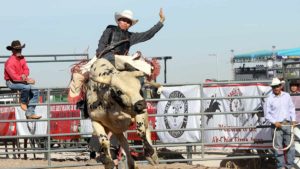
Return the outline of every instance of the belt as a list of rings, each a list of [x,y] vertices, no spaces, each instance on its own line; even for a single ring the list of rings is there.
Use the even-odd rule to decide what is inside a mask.
[[[291,124],[291,122],[289,121],[285,121],[287,120],[280,122],[281,124],[286,125]]]

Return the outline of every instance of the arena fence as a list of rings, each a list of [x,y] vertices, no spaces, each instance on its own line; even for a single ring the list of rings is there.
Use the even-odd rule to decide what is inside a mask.
[[[271,143],[271,140],[260,139],[258,140],[244,139],[240,138],[236,139],[229,138],[225,141],[218,141],[219,137],[212,141],[208,141],[205,137],[216,131],[225,133],[229,131],[254,131],[270,127],[270,124],[258,123],[249,126],[244,123],[234,126],[227,125],[207,126],[211,120],[215,120],[219,116],[230,115],[236,117],[247,114],[249,117],[262,113],[262,110],[235,109],[230,111],[222,110],[217,112],[206,108],[207,103],[212,103],[212,100],[222,102],[225,100],[237,101],[231,104],[238,104],[244,100],[261,100],[266,97],[267,92],[245,96],[235,92],[231,93],[232,95],[208,97],[205,93],[207,88],[220,90],[219,87],[258,86],[267,86],[270,81],[231,81],[227,82],[213,82],[197,84],[165,84],[165,88],[192,86],[197,86],[200,92],[199,97],[148,98],[148,108],[151,124],[152,138],[154,142],[154,146],[161,155],[160,163],[183,162],[194,165],[196,161],[222,160],[224,167],[231,168],[240,165],[247,165],[251,168],[261,168],[264,163],[272,158],[274,154],[270,150],[271,147],[265,144]],[[80,111],[76,109],[76,105],[71,105],[63,100],[66,96],[66,90],[58,88],[52,89],[40,89],[41,92],[40,101],[37,106],[40,110],[45,112],[46,116],[38,121],[34,120],[30,120],[20,117],[19,106],[16,102],[7,103],[0,106],[1,113],[0,126],[1,131],[0,136],[0,143],[2,142],[0,151],[0,155],[8,158],[12,155],[18,159],[23,153],[25,158],[28,154],[34,157],[38,154],[42,155],[47,160],[47,164],[40,166],[9,166],[6,168],[50,168],[79,167],[103,164],[84,160],[79,164],[56,164],[52,157],[59,153],[73,152],[84,153],[88,154],[88,145],[86,139],[90,137],[92,133],[83,131],[82,121],[85,120]],[[168,117],[182,119],[191,117],[200,119],[195,127],[175,128],[158,129],[157,119],[162,118],[168,121]],[[199,109],[193,112],[171,112],[157,113],[157,105],[165,102],[168,105],[176,102],[183,105],[191,101],[195,101],[200,103]],[[192,132],[196,132],[198,137],[195,141],[184,141],[169,142],[163,139],[161,133],[169,133],[172,132],[179,133]],[[138,138],[133,134],[135,131],[133,126],[125,134],[131,144],[131,148],[136,149],[139,157],[144,155],[140,152],[143,146],[138,144]],[[37,133],[32,133],[32,128],[38,123],[44,123],[41,128],[45,131],[34,131]],[[29,134],[25,132],[20,135],[19,127],[21,122],[28,128]],[[0,94],[0,99],[9,96],[19,97],[17,93],[10,93]],[[176,158],[171,154],[181,154],[184,158],[180,157]],[[144,160],[139,160],[138,163],[148,163]],[[209,115],[213,115],[213,118],[208,120]],[[60,145],[60,147],[52,146],[56,144]],[[25,144],[29,143],[30,148]],[[261,144],[263,146],[255,146]],[[19,100],[15,98],[12,100]]]

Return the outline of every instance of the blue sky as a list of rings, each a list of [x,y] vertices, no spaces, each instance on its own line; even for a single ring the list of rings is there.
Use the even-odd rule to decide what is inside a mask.
[[[165,26],[153,39],[132,47],[130,53],[139,50],[146,56],[170,56],[174,58],[168,61],[168,74],[167,78],[169,83],[196,83],[208,78],[231,79],[230,49],[234,49],[237,54],[266,49],[270,50],[273,44],[279,49],[300,47],[300,40],[299,35],[300,25],[298,21],[300,14],[299,8],[300,4],[299,0],[185,0],[155,0],[147,1],[139,0],[113,1],[91,0],[45,0],[41,1],[35,0],[17,0],[13,1],[0,1],[0,55],[10,55],[5,46],[10,44],[12,40],[18,39],[27,44],[23,54],[63,54],[82,53],[88,46],[90,56],[94,55],[100,36],[107,25],[114,24],[114,12],[130,9],[134,12],[134,17],[140,20],[130,31],[137,32],[145,31],[159,21],[159,8],[162,7],[166,16]],[[72,63],[57,63],[40,64],[34,63],[29,65],[31,70],[31,76],[37,80],[37,87],[67,87],[69,80],[69,67]],[[1,74],[0,79],[0,85],[4,85],[3,74],[3,65],[0,65]],[[157,81],[163,83],[163,71]]]

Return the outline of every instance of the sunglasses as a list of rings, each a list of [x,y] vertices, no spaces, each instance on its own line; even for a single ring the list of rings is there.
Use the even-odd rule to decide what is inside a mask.
[[[273,88],[271,89],[274,89],[282,86],[280,85],[276,85],[271,87]]]
[[[13,49],[13,51],[20,52],[23,50],[21,49]]]
[[[127,23],[131,25],[132,23],[133,22],[129,19],[125,18],[121,18],[117,21],[122,21]]]

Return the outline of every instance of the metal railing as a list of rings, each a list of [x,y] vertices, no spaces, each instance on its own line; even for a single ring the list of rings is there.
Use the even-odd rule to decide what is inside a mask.
[[[238,129],[251,128],[251,129],[268,127],[270,126],[253,126],[221,127],[203,127],[204,122],[204,116],[212,114],[216,115],[233,114],[254,114],[260,111],[247,111],[225,112],[221,112],[217,114],[214,112],[204,112],[204,107],[201,105],[199,112],[189,112],[188,116],[201,116],[201,125],[195,128],[175,129],[167,129],[163,130],[151,129],[152,132],[181,131],[201,131],[201,141],[192,143],[181,142],[177,143],[163,143],[157,140],[153,146],[157,148],[162,147],[186,147],[186,152],[187,159],[160,160],[161,163],[172,162],[186,162],[190,164],[193,161],[216,160],[243,159],[263,158],[272,156],[272,154],[247,153],[241,154],[223,153],[227,157],[204,157],[211,152],[207,152],[207,147],[216,144],[214,143],[205,143],[203,138],[205,131],[232,129]],[[85,144],[82,146],[65,149],[53,148],[50,146],[54,143],[51,137],[60,136],[79,136],[90,135],[93,133],[69,133],[51,134],[50,127],[51,121],[72,120],[82,120],[82,117],[74,117],[70,118],[44,118],[37,121],[47,121],[47,134],[41,135],[12,136],[0,136],[0,140],[19,139],[30,139],[41,138],[45,139],[45,143],[39,143],[44,145],[44,148],[20,149],[24,151],[12,152],[0,152],[0,155],[19,154],[28,154],[45,153],[45,157],[48,162],[47,166],[29,167],[32,168],[48,168],[71,167],[76,167],[89,165],[102,165],[98,163],[89,163],[78,165],[77,164],[71,165],[53,165],[52,162],[51,154],[61,152],[88,152]],[[252,82],[240,81],[239,82],[231,81],[227,82],[214,82],[199,84],[194,83],[188,84],[165,84],[165,86],[175,86],[196,85],[200,85],[200,97],[194,98],[159,99],[146,99],[150,102],[188,100],[199,100],[203,106],[204,105],[203,101],[213,99],[204,97],[203,88],[209,86],[221,85],[252,84],[266,84],[271,81],[250,81]],[[39,105],[47,105],[47,117],[51,117],[50,112],[51,114],[50,105],[59,105],[67,104],[69,103],[55,102],[51,102],[50,98],[52,90],[59,94],[60,89],[41,89],[46,92],[46,102],[37,104]],[[218,145],[245,144],[255,144],[255,141],[244,141],[242,142],[232,142],[218,143]],[[0,120],[0,123],[27,122],[34,122],[37,120]],[[249,97],[236,96],[229,99],[253,99],[262,98],[266,96],[247,96]],[[160,117],[167,116],[173,116],[168,114],[162,115],[155,114],[150,116]],[[201,155],[201,158],[193,158],[192,154],[197,154]],[[200,150],[195,152],[191,147],[197,147],[200,146]],[[227,99],[230,97],[215,97],[217,100]],[[143,148],[139,145],[132,145],[131,148]],[[8,104],[4,106],[16,106],[19,104]],[[186,116],[187,114],[180,114],[180,113],[175,116]],[[136,132],[133,130],[128,130],[127,133]],[[27,166],[14,166],[13,168],[19,167],[23,168]],[[140,161],[140,163],[144,163],[147,161]]]
[[[80,61],[85,59],[89,60],[89,55],[86,53],[79,54],[81,53],[77,54],[58,54],[36,55],[25,55],[27,63],[41,63],[58,62],[73,62]],[[4,62],[11,56],[0,56],[0,64],[6,63]]]

